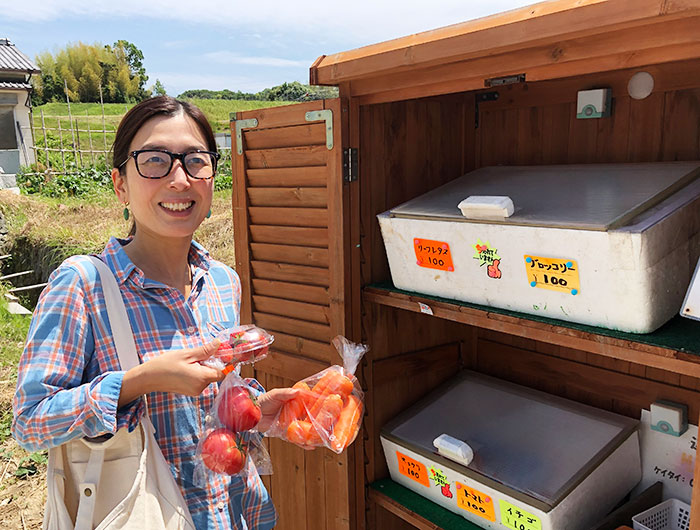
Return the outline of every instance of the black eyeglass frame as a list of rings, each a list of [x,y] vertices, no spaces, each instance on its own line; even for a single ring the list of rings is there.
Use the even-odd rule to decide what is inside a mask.
[[[216,175],[218,161],[221,155],[219,153],[205,150],[193,150],[182,153],[176,153],[162,149],[143,149],[130,152],[126,160],[120,164],[119,168],[123,167],[133,157],[138,174],[143,178],[156,180],[164,178],[172,171],[173,164],[176,159],[180,160],[182,166],[186,174],[192,178],[199,180],[208,180],[212,178]],[[150,177],[142,174],[138,166],[137,156],[144,152],[156,152],[168,154],[170,157],[170,165],[166,173],[161,177]],[[208,154],[213,156],[213,172],[211,177],[203,178],[192,175],[189,171],[185,163],[185,156],[196,153]]]

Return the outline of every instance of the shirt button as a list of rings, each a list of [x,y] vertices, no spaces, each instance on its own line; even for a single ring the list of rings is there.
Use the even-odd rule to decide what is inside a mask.
[[[194,333],[196,330],[197,329],[193,326],[189,326],[187,329],[187,332],[190,333]]]
[[[223,511],[224,510],[226,506],[224,502],[223,501],[218,503],[217,507],[219,511]]]

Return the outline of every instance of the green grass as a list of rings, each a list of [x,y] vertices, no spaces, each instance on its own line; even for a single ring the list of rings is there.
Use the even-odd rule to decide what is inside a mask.
[[[19,360],[27,334],[30,320],[28,316],[11,314],[8,310],[8,302],[4,295],[10,287],[9,284],[0,283],[0,367],[16,366]]]
[[[229,113],[256,109],[293,104],[285,101],[225,100],[203,99],[185,99],[201,108],[209,120],[215,132],[229,131]],[[42,111],[44,116],[45,127],[58,128],[59,117],[63,131],[64,146],[69,145],[72,141],[67,103],[49,103],[33,108],[33,118],[37,145],[43,145],[42,121],[41,117]],[[77,119],[79,129],[87,129],[88,121],[91,131],[101,131],[103,127],[103,120],[102,111],[99,103],[71,103],[70,109],[74,127]],[[122,117],[133,104],[122,104],[110,103],[104,105],[104,124],[107,131],[108,149],[113,141],[113,133]],[[92,132],[93,145],[94,149],[103,149],[104,145],[103,134]],[[88,133],[80,133],[80,144],[83,149],[87,149],[89,145]],[[51,131],[52,136],[58,138],[58,131]]]
[[[200,108],[206,115],[215,132],[229,132],[230,113],[251,110],[255,109],[289,105],[294,103],[286,101],[263,101],[200,99],[186,99]]]

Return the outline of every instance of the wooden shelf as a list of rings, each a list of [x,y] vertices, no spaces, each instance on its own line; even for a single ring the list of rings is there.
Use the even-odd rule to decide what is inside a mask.
[[[420,530],[483,530],[481,527],[448,510],[389,479],[381,479],[369,485],[369,497],[371,501],[384,508]]]
[[[363,298],[365,302],[383,305],[420,313],[425,312],[420,304],[427,305],[435,317],[544,342],[686,375],[700,378],[700,323],[678,316],[653,333],[644,335],[623,333],[611,330],[498,309],[399,290],[388,284],[369,285],[363,289]]]

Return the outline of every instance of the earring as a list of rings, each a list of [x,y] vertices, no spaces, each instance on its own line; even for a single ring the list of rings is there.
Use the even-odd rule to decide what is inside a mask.
[[[123,210],[123,214],[124,220],[128,221],[129,217],[130,217],[130,213],[128,209],[128,207],[129,203],[127,201]]]
[[[210,218],[212,214],[211,208],[207,213],[206,218]]]

